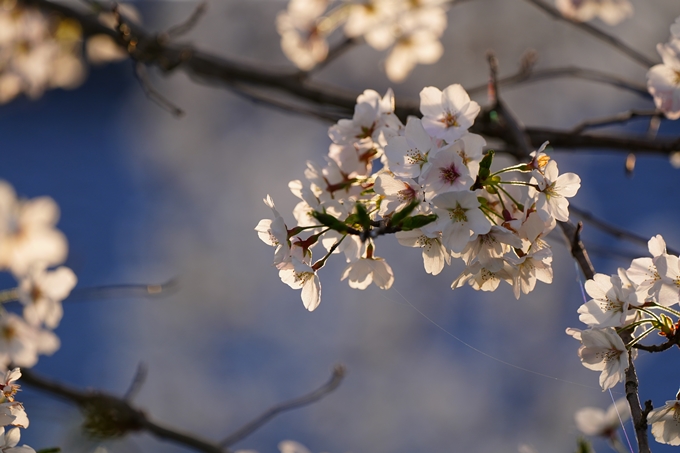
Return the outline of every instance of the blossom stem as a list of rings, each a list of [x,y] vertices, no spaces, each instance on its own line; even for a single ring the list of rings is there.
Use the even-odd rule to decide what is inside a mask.
[[[317,270],[324,266],[327,260],[334,252],[343,240],[346,238],[347,234],[345,234],[337,241],[333,244],[325,256],[320,260],[315,263],[312,267],[315,270]]]
[[[646,313],[655,318],[655,320],[661,324],[663,324],[660,318],[653,312],[652,311],[642,307],[636,307],[637,309]]]
[[[490,177],[494,176],[507,172],[516,170],[520,170],[521,168],[526,166],[526,164],[519,164],[519,165],[508,167],[491,174]]]
[[[540,187],[536,184],[528,183],[530,182],[518,181],[502,181],[498,183],[500,184],[518,185],[529,186],[534,188],[539,191],[540,191]]]
[[[634,339],[626,345],[626,348],[630,350],[633,346],[641,340],[645,338],[648,334],[655,330],[655,327],[650,327],[650,328],[643,332],[641,335]]]
[[[668,307],[655,303],[654,302],[654,307],[672,314],[678,317],[680,317],[680,312],[677,311]]]
[[[523,210],[524,206],[520,203],[516,201],[512,195],[506,190],[499,185],[498,188],[499,189],[511,200],[518,209]]]

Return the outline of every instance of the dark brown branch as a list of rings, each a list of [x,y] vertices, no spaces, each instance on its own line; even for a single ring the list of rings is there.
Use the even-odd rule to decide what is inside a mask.
[[[124,399],[99,391],[83,391],[40,376],[28,369],[22,369],[22,383],[35,387],[53,395],[67,400],[78,405],[87,414],[99,413],[101,418],[106,417],[109,424],[108,434],[112,431],[111,425],[115,424],[115,435],[121,435],[131,431],[146,431],[151,433],[163,440],[172,441],[198,451],[209,453],[225,453],[226,449],[218,445],[187,433],[172,429],[151,421],[143,412]]]
[[[569,23],[608,44],[629,57],[646,68],[649,68],[657,63],[632,48],[617,38],[604,32],[585,22],[581,22],[565,17],[555,8],[546,4],[541,0],[526,0],[530,3],[541,9],[554,18]]]
[[[340,384],[345,374],[345,368],[339,365],[334,368],[332,376],[328,382],[316,390],[306,395],[277,405],[271,408],[253,420],[249,422],[231,434],[218,444],[223,448],[229,447],[248,436],[279,414],[286,411],[309,405],[323,398],[336,389]]]
[[[509,87],[526,83],[534,82],[559,78],[570,78],[581,79],[610,85],[633,93],[647,99],[652,99],[645,85],[639,84],[601,71],[571,66],[566,67],[542,69],[536,70],[530,67],[523,66],[516,74],[498,79],[499,87]],[[487,88],[486,84],[481,84],[467,90],[470,95],[472,95],[484,93]]]
[[[179,68],[191,76],[205,83],[216,84],[237,91],[245,85],[260,89],[271,89],[288,96],[328,109],[328,118],[352,117],[357,93],[344,92],[336,87],[312,83],[299,77],[299,72],[264,69],[259,66],[240,63],[204,53],[189,46],[163,42],[157,36],[149,34],[134,24],[128,24],[136,44],[130,50],[131,57],[144,64],[154,65],[166,73]],[[548,141],[556,148],[583,149],[603,149],[668,154],[680,148],[680,139],[666,140],[612,136],[574,135],[567,131],[539,128],[526,128],[533,149]],[[60,4],[45,0],[19,0],[25,4],[34,5],[79,20],[86,36],[101,33],[107,34],[117,40],[122,45],[127,45],[116,32],[101,25],[93,15],[86,15]],[[508,131],[498,127],[488,115],[488,110],[483,110],[470,131],[491,138],[507,139]],[[419,115],[418,104],[399,102],[396,107],[396,114],[403,119],[410,115]]]
[[[630,408],[636,432],[639,453],[651,453],[648,443],[647,428],[647,412],[643,412],[640,403],[638,392],[639,384],[632,358],[632,354],[629,354],[629,365],[626,371],[626,379],[625,383],[626,395]],[[583,273],[587,279],[592,279],[595,274],[595,270],[589,258],[584,245],[580,238],[580,233],[583,226],[581,222],[576,227],[570,222],[558,222],[571,246],[572,255],[576,260]]]
[[[589,120],[585,120],[571,130],[572,134],[579,134],[588,128],[603,127],[615,125],[621,125],[626,123],[633,119],[644,117],[651,117],[660,116],[663,114],[656,110],[632,110],[607,117]]]
[[[622,240],[625,240],[642,245],[646,247],[648,243],[649,239],[632,232],[627,231],[603,221],[595,217],[591,213],[571,204],[569,206],[570,211],[576,214],[588,223],[612,236]],[[667,252],[674,255],[678,255],[679,253],[673,249],[667,247]]]
[[[196,26],[207,10],[207,3],[208,2],[204,1],[199,3],[188,19],[184,22],[180,24],[174,26],[169,29],[165,33],[168,39],[173,39],[181,36],[189,32]]]

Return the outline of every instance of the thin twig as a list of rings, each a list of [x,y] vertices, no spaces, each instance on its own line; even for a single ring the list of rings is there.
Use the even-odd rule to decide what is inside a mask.
[[[216,444],[193,435],[152,422],[143,412],[124,399],[99,391],[83,391],[40,376],[30,369],[22,369],[22,383],[42,390],[76,404],[83,409],[97,408],[100,414],[105,414],[113,422],[117,423],[117,428],[123,433],[130,431],[147,431],[166,441],[172,441],[198,451],[209,453],[226,453],[226,449]]]
[[[337,388],[340,384],[345,374],[345,368],[339,365],[334,368],[332,376],[328,382],[316,390],[306,395],[277,405],[271,408],[253,420],[249,422],[231,434],[219,443],[220,447],[226,448],[247,437],[280,413],[308,405],[313,403],[323,398]]]
[[[585,22],[580,22],[564,16],[554,7],[544,3],[542,0],[525,0],[541,9],[554,18],[569,23],[608,44],[629,57],[633,60],[646,68],[649,68],[657,63],[656,62],[632,48],[617,38]]]
[[[622,112],[617,114],[602,118],[585,120],[576,126],[570,132],[574,134],[579,134],[590,128],[603,127],[615,125],[622,125],[633,119],[644,117],[642,118],[653,117],[659,117],[663,114],[656,110],[628,110],[630,111]]]
[[[346,92],[336,87],[300,80],[298,72],[265,69],[260,65],[248,65],[204,53],[189,46],[163,43],[134,24],[128,24],[137,42],[130,54],[136,61],[155,66],[166,72],[179,68],[204,83],[216,84],[234,90],[238,83],[259,88],[271,88],[292,96],[297,99],[329,109],[335,114],[351,117],[356,103],[356,93]],[[567,131],[542,128],[527,128],[526,132],[530,139],[532,148],[537,148],[547,140],[556,148],[583,149],[591,150],[604,149],[629,152],[669,154],[680,148],[680,138],[664,139],[635,138],[603,135],[594,136],[583,134],[575,136]],[[84,14],[66,6],[47,0],[19,0],[22,4],[34,5],[80,21],[84,35],[104,33],[114,38],[122,45],[119,34],[99,23],[93,15]],[[491,138],[507,139],[508,131],[493,123],[485,108],[469,131]],[[404,121],[408,115],[419,115],[418,103],[399,101],[394,112]]]
[[[189,18],[184,22],[176,25],[168,29],[165,34],[169,39],[173,39],[181,36],[187,33],[192,30],[203,16],[207,10],[208,3],[205,0],[197,5]]]
[[[523,66],[518,72],[510,76],[499,78],[498,83],[500,87],[509,87],[526,83],[534,82],[558,78],[570,78],[581,79],[606,84],[629,91],[646,99],[652,99],[645,85],[640,84],[600,71],[572,66],[555,68],[539,69],[527,68]],[[472,95],[484,93],[487,88],[487,84],[481,84],[467,89],[468,93]]]
[[[639,244],[646,247],[648,244],[649,239],[635,233],[625,230],[599,219],[591,214],[591,213],[580,208],[571,203],[569,206],[570,211],[576,214],[590,224],[604,232],[619,239]],[[678,251],[671,248],[667,247],[667,252],[674,255],[679,255]]]
[[[146,365],[143,363],[139,363],[136,371],[132,381],[130,385],[123,398],[125,401],[132,402],[132,401],[141,389],[146,380],[148,370]]]
[[[147,74],[145,65],[140,62],[134,62],[135,74],[147,98],[169,112],[176,117],[180,117],[184,115],[184,111],[176,106],[162,95],[152,86]]]
[[[178,280],[174,278],[162,284],[128,284],[108,285],[91,287],[77,288],[73,290],[67,299],[68,302],[79,300],[87,300],[118,297],[151,297],[161,295],[166,295],[170,292],[178,289]]]

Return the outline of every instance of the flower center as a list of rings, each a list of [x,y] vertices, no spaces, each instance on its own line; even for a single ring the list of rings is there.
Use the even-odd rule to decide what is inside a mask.
[[[409,149],[406,153],[406,162],[411,165],[417,164],[421,165],[427,161],[427,156],[423,154],[417,149]]]
[[[460,174],[455,165],[456,164],[452,164],[448,167],[440,167],[440,177],[442,181],[452,186],[460,176]]]
[[[415,199],[416,194],[414,189],[409,185],[405,183],[404,182],[405,189],[401,190],[397,193],[397,197],[399,201],[404,202],[409,202]]]
[[[454,114],[450,112],[446,112],[445,114],[440,120],[447,128],[454,127],[458,127],[460,126],[457,120],[457,116]]]
[[[449,209],[449,213],[450,219],[454,221],[455,222],[465,222],[468,220],[466,214],[467,210],[463,208],[458,204],[456,208],[454,209]]]

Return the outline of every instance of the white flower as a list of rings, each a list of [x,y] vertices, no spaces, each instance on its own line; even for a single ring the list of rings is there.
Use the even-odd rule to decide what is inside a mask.
[[[619,275],[610,276],[603,274],[595,274],[593,279],[589,280],[585,283],[586,292],[593,298],[578,309],[580,321],[592,327],[602,328],[607,327],[620,327],[626,324],[635,314],[635,310],[631,310],[630,305],[638,305],[636,294],[631,288],[624,285],[620,276],[626,277],[624,269],[619,269]]]
[[[510,251],[510,246],[521,250],[522,246],[522,241],[518,236],[509,230],[501,226],[493,225],[488,233],[479,235],[475,240],[470,241],[461,255],[465,262],[469,265],[474,261],[478,261],[484,266],[486,266],[496,259],[502,258],[504,254]]]
[[[25,428],[29,427],[29,420],[22,403],[13,401],[15,402],[7,402],[0,404],[0,420],[7,422],[2,424],[3,426],[10,425]]]
[[[78,280],[72,270],[63,266],[53,270],[48,270],[41,268],[32,268],[26,276],[21,279],[18,290],[19,299],[21,303],[25,305],[23,314],[28,323],[38,327],[43,321],[46,327],[53,329],[57,327],[63,315],[63,311],[61,303],[70,293]]]
[[[609,25],[615,25],[633,14],[633,5],[627,0],[556,0],[556,7],[564,16],[573,20],[581,22],[589,21],[597,16],[602,20]]]
[[[345,269],[340,280],[348,279],[349,287],[357,289],[366,289],[371,283],[375,283],[380,289],[388,289],[392,286],[394,279],[393,271],[384,259],[376,257],[362,258],[349,264]]]
[[[268,245],[276,247],[275,251],[274,266],[280,269],[287,261],[290,254],[290,244],[288,238],[288,230],[284,220],[277,210],[271,197],[268,195],[263,201],[272,211],[274,215],[274,219],[262,219],[255,228],[260,239]]]
[[[13,188],[6,182],[0,180],[0,268],[9,269],[16,275],[24,275],[33,265],[41,265],[48,266],[61,264],[65,260],[67,252],[67,244],[66,239],[62,233],[54,228],[59,216],[59,210],[54,200],[48,197],[40,197],[29,200],[18,200]]]
[[[585,330],[580,332],[580,340],[582,344],[578,352],[580,358],[583,365],[589,369],[601,372],[599,380],[600,386],[605,390],[613,387],[619,382],[625,381],[625,371],[628,367],[628,352],[623,342],[614,328],[606,328],[604,329],[593,329]],[[576,335],[572,334],[575,338],[579,339]]]
[[[379,215],[384,216],[395,212],[405,207],[414,201],[424,202],[424,196],[423,191],[420,185],[411,179],[400,179],[391,174],[386,172],[381,172],[377,177],[374,184],[374,189],[376,193],[384,196],[380,206]]]
[[[391,0],[365,0],[358,2],[354,2],[350,4],[350,9],[348,18],[344,28],[346,35],[350,37],[356,37],[363,36],[368,44],[377,50],[383,50],[390,46],[394,41],[396,35],[395,30],[396,20],[400,8],[396,7],[395,2]]]
[[[667,401],[665,406],[651,411],[648,415],[647,422],[652,425],[652,433],[656,441],[660,443],[676,446],[680,445],[680,400],[675,400]]]
[[[545,168],[544,173],[534,170],[530,184],[538,184],[538,191],[534,187],[530,187],[529,196],[538,195],[536,206],[537,210],[545,221],[547,215],[553,217],[559,221],[567,221],[569,216],[568,209],[569,203],[566,198],[573,197],[577,192],[580,187],[580,178],[575,173],[566,173],[558,176],[558,169],[555,161],[550,161]]]
[[[680,37],[673,36],[667,44],[658,44],[657,49],[663,60],[663,64],[653,66],[647,73],[647,83],[648,89],[654,100],[655,106],[665,114],[668,119],[675,120],[680,118]],[[674,27],[678,26],[677,21]]]
[[[427,198],[431,199],[435,196],[446,192],[457,191],[466,191],[471,187],[474,182],[474,178],[460,156],[460,146],[456,145],[461,141],[458,141],[437,152],[434,156],[429,158],[429,164],[426,170],[421,175],[420,182],[424,187]]]
[[[433,140],[423,127],[421,120],[415,117],[409,117],[405,127],[404,136],[395,136],[390,138],[385,149],[385,154],[388,160],[390,170],[397,175],[405,177],[414,178],[420,177],[421,171],[426,171],[428,164],[428,155],[434,150],[436,150],[436,146]]]
[[[2,395],[6,401],[13,402],[15,394],[19,391],[21,386],[15,383],[21,376],[20,368],[16,367],[16,368],[7,371],[2,381]]]
[[[678,302],[679,280],[677,269],[677,261],[666,253],[666,245],[661,235],[657,235],[648,241],[648,247],[653,258],[646,257],[634,259],[626,273],[628,277],[637,287],[638,297],[643,301],[652,298],[661,305],[670,307]]]
[[[601,436],[610,438],[615,435],[621,424],[630,418],[630,409],[626,398],[621,398],[608,408],[606,412],[601,409],[593,407],[586,407],[579,410],[575,415],[575,421],[578,429],[584,434],[590,436]]]
[[[13,428],[5,433],[4,427],[0,427],[0,452],[5,453],[35,453],[34,449],[30,447],[25,445],[18,447],[16,446],[20,439],[20,433],[19,428]]]
[[[466,282],[476,290],[488,291],[492,291],[496,290],[502,279],[511,283],[512,275],[509,270],[510,266],[502,259],[495,259],[483,266],[478,260],[467,266],[459,276],[452,283],[451,288],[454,289],[461,287]]]
[[[449,265],[452,257],[442,243],[441,239],[442,233],[438,232],[430,233],[420,229],[414,229],[416,230],[396,232],[397,241],[402,245],[410,247],[421,247],[425,271],[430,274],[437,275],[442,271],[445,263]]]
[[[492,225],[480,209],[480,204],[475,193],[471,192],[449,192],[436,196],[432,201],[435,213],[439,216],[437,224],[443,231],[442,241],[445,246],[454,252],[459,253],[464,250],[468,242],[475,239],[478,235],[488,233]]]
[[[462,136],[472,125],[481,107],[474,101],[470,100],[469,96],[460,84],[454,84],[446,88],[443,92],[434,87],[425,87],[420,93],[420,110],[423,115],[422,122],[426,131],[434,137],[446,140],[447,143],[451,143]]]
[[[279,271],[279,275],[282,281],[294,289],[301,289],[301,297],[304,307],[311,312],[315,310],[320,303],[321,293],[321,285],[316,270],[312,269],[309,265],[293,257],[291,262],[284,268]]]
[[[521,293],[527,294],[534,289],[537,280],[550,284],[553,279],[553,273],[551,265],[552,259],[552,253],[551,248],[533,248],[528,252],[518,256],[511,252],[507,253],[504,257],[507,262],[513,267],[512,274],[513,293],[518,300]]]
[[[439,40],[440,34],[427,29],[420,29],[400,37],[386,59],[385,64],[386,73],[389,79],[394,82],[400,82],[405,79],[417,64],[433,64],[441,58],[444,50],[442,45]]]
[[[39,354],[51,355],[59,348],[60,344],[58,337],[50,331],[37,328],[28,324],[20,317],[13,313],[5,313],[0,318],[0,364],[6,365],[10,363],[13,363],[19,366],[32,367],[37,362]]]
[[[281,46],[285,55],[302,70],[308,70],[325,59],[328,53],[328,44],[326,40],[326,34],[318,26],[319,18],[324,12],[328,5],[328,0],[291,0],[286,11],[279,13],[276,24],[277,30],[281,36]]]

